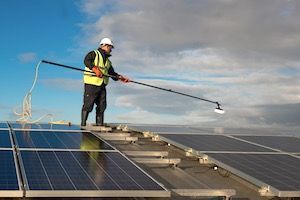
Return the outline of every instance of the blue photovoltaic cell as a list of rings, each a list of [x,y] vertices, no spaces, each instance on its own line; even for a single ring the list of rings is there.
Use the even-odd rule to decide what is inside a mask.
[[[0,148],[12,148],[12,147],[10,139],[9,132],[8,130],[0,130]]]
[[[57,130],[76,130],[80,131],[81,130],[79,126],[73,125],[67,126],[69,125],[55,124],[28,124],[12,123],[10,122],[11,127],[14,129],[41,129],[52,130],[50,129]]]
[[[203,135],[181,134],[158,134],[161,136],[175,142],[183,145],[189,148],[191,148],[197,151],[223,151],[244,152],[268,152],[273,151],[259,146],[254,145],[225,136],[221,135]]]
[[[22,162],[23,162],[25,169],[25,171],[29,189],[42,190],[52,190],[53,188],[49,181],[50,181],[42,164],[39,156],[37,152],[33,151],[31,152],[21,151]]]
[[[289,152],[300,152],[300,138],[289,136],[233,136],[235,137],[249,141],[259,144],[269,147],[277,149],[282,151]]]
[[[208,156],[213,158],[229,166],[261,181],[281,191],[300,191],[300,159],[284,154],[226,154],[218,153],[216,154],[207,154]]]
[[[120,154],[115,153],[108,156],[106,156],[108,157],[112,164],[117,164],[119,168],[115,169],[118,170],[122,169],[126,175],[124,175],[124,179],[131,179],[143,189],[146,190],[162,190],[161,186],[160,186],[147,176],[140,170]],[[124,185],[130,184],[135,185],[130,181],[126,182],[125,180]],[[99,164],[102,162],[102,159],[96,159]],[[118,175],[114,175],[117,177],[115,179],[117,180],[122,177],[118,177]],[[110,173],[114,173],[113,171]],[[132,189],[134,188],[130,188],[128,189]]]
[[[46,151],[21,151],[21,155],[23,162],[30,190],[165,190],[120,154],[117,152],[80,152]]]
[[[40,148],[63,149],[70,149],[93,150],[97,150],[101,149],[112,150],[113,148],[107,144],[107,143],[93,135],[92,133],[86,132],[69,132],[47,131],[15,131],[16,136],[19,149],[20,148]]]
[[[0,190],[19,190],[19,187],[17,178],[15,165],[13,156],[13,152],[9,150],[4,150],[0,151]]]
[[[0,124],[0,128],[8,128],[7,123],[1,122]]]

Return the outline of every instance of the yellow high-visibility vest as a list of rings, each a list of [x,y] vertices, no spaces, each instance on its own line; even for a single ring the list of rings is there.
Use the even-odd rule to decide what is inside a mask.
[[[104,77],[100,78],[95,76],[89,76],[92,75],[96,75],[87,67],[85,67],[85,71],[87,71],[88,72],[84,72],[84,83],[98,86],[101,86],[103,82],[107,85],[109,81],[109,77]],[[109,68],[111,67],[111,61],[107,58],[105,63],[104,64],[103,58],[101,54],[98,50],[94,50],[94,51],[96,55],[94,61],[94,66],[98,67],[104,75],[108,75]]]

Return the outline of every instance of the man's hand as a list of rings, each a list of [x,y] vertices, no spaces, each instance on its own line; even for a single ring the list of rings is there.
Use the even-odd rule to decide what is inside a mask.
[[[102,78],[103,76],[102,72],[100,71],[98,67],[94,66],[92,69],[92,70],[96,75],[97,77]]]
[[[120,76],[119,74],[118,79],[124,83],[126,83],[130,82],[130,79],[121,75]]]

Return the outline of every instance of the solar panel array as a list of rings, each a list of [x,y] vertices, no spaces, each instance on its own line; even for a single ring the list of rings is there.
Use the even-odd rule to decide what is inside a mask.
[[[139,129],[143,132],[149,131],[160,138],[160,139],[199,156],[207,157],[208,161],[212,162],[229,171],[249,181],[265,190],[269,194],[281,197],[300,197],[300,138],[292,135],[265,134],[261,134],[255,130],[255,132],[249,130],[245,133],[241,132],[239,135],[236,131],[232,134],[228,133],[224,134],[216,134],[213,132],[194,131],[190,133],[190,129],[197,130],[192,127],[185,127],[185,130],[176,126],[169,128],[170,126],[155,128],[148,126],[128,125],[128,129]]]
[[[23,125],[16,123],[0,123],[0,196],[3,197],[169,197],[170,193],[160,184],[112,146],[106,142],[92,134],[91,132],[83,131],[77,126],[40,124]]]

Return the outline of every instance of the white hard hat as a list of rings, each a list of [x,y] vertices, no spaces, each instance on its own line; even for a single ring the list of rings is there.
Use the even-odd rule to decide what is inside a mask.
[[[100,41],[100,45],[106,45],[104,44],[111,45],[113,48],[114,46],[112,40],[109,38],[104,38]]]

